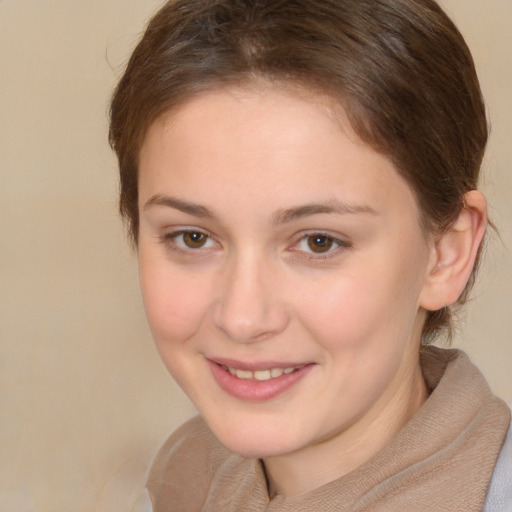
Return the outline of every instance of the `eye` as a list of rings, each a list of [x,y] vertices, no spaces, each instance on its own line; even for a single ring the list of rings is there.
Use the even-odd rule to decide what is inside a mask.
[[[312,253],[321,255],[332,252],[341,247],[348,247],[349,244],[330,235],[323,233],[311,233],[300,239],[295,249],[301,251],[308,253]]]
[[[178,242],[181,238],[182,243],[188,248],[193,249],[197,249],[202,247],[206,245],[208,241],[208,236],[203,233],[195,231],[189,231],[182,233],[181,237],[176,238]]]
[[[322,253],[327,252],[331,249],[334,244],[334,240],[326,235],[318,234],[314,234],[316,235],[311,235],[306,237],[308,248],[317,253]]]
[[[170,245],[174,250],[186,251],[202,249],[207,249],[214,246],[216,244],[209,235],[199,230],[187,229],[181,230],[167,234],[163,237],[163,241]]]

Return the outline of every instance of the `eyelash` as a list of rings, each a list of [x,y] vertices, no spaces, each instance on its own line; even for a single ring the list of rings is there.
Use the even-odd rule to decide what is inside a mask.
[[[341,252],[352,247],[352,244],[345,240],[338,238],[327,232],[319,231],[311,231],[302,234],[292,246],[291,251],[294,252],[304,254],[308,260],[318,260],[322,261],[332,257],[336,257]],[[308,239],[315,238],[325,238],[332,244],[327,251],[315,253],[313,250],[309,251],[294,248],[299,246],[301,244],[305,244],[309,245]]]
[[[289,251],[295,253],[300,253],[309,260],[325,260],[336,255],[341,251],[351,248],[352,244],[347,241],[336,237],[329,233],[321,231],[309,231],[311,232],[302,233],[293,244],[289,247]],[[203,256],[215,244],[219,245],[209,233],[199,229],[194,229],[181,229],[162,235],[160,240],[166,247],[175,252],[186,255]],[[331,244],[325,252],[318,252],[310,251],[298,248],[300,244],[308,244],[311,249],[308,240],[315,237],[320,238],[324,238]],[[186,247],[185,242],[181,241],[183,246],[178,245],[177,239],[188,234],[189,235],[197,234],[207,238],[205,244],[196,248]],[[294,254],[295,257],[301,257],[297,254]]]
[[[179,230],[167,233],[160,237],[160,242],[164,244],[169,249],[175,252],[186,255],[191,255],[193,252],[195,256],[203,255],[205,250],[210,249],[210,246],[206,247],[202,246],[196,248],[186,247],[184,242],[182,241],[183,246],[181,247],[176,240],[188,234],[191,235],[196,234],[201,235],[207,238],[206,245],[210,242],[215,243],[214,239],[209,233],[199,229],[181,229]]]

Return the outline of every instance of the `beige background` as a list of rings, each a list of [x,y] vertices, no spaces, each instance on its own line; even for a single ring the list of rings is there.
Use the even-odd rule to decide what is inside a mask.
[[[116,164],[106,142],[108,98],[148,15],[161,3],[156,0],[0,0],[0,512],[111,512],[140,510],[139,497],[150,456],[170,430],[194,411],[168,376],[154,353],[138,294],[136,263],[125,242],[116,210]],[[512,145],[509,141],[512,131],[512,0],[444,0],[474,52],[494,129],[486,163],[485,189],[491,204],[491,213],[500,228],[503,241],[491,242],[476,298],[469,308],[467,324],[455,343],[469,352],[487,375],[495,391],[511,404],[512,256]]]

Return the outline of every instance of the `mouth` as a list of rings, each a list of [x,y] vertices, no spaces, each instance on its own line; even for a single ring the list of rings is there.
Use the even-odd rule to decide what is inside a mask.
[[[267,381],[281,377],[283,375],[288,375],[298,371],[305,367],[307,365],[303,364],[302,365],[280,368],[282,367],[275,367],[266,369],[262,369],[253,371],[235,368],[224,365],[220,365],[222,369],[228,372],[235,377],[242,380],[253,380],[261,382]]]
[[[296,364],[292,363],[271,363],[247,364],[229,360],[211,360],[207,360],[215,380],[221,389],[233,397],[246,401],[260,402],[272,399],[295,387],[309,372],[315,365],[311,363]]]

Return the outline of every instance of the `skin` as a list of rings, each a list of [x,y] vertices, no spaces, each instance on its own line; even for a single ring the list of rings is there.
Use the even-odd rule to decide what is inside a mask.
[[[213,91],[198,96],[152,124],[141,148],[139,174],[140,233],[138,243],[141,287],[148,319],[160,356],[179,385],[184,389],[220,442],[236,453],[264,460],[271,494],[299,495],[350,472],[384,447],[428,398],[421,372],[418,355],[425,312],[422,305],[444,300],[432,294],[432,275],[441,267],[439,245],[420,228],[418,207],[413,192],[388,160],[358,140],[343,117],[343,111],[324,98],[256,87]],[[295,385],[273,398],[265,400],[243,400],[223,391],[214,378],[208,361],[218,357],[258,364],[270,361],[308,364],[308,371]],[[315,234],[322,234],[325,252],[316,252]]]

